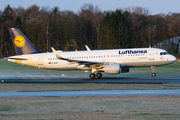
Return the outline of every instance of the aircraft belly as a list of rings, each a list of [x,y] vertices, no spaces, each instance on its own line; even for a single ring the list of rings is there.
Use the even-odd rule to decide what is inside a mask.
[[[49,69],[64,70],[73,70],[77,68],[77,64],[75,63],[76,64],[71,64],[68,62],[63,60],[59,60],[57,61],[44,61],[44,68]]]
[[[76,70],[77,68],[78,67],[74,65],[62,64],[58,64],[60,65],[48,67],[47,69],[51,69],[60,70]]]
[[[78,65],[80,65],[76,63],[74,64],[69,64],[67,65],[67,69],[71,69],[76,70]]]
[[[37,61],[38,60],[28,60],[27,63],[28,66],[39,67]]]
[[[143,61],[145,62],[140,61],[142,62],[138,62],[132,61],[134,62],[126,62],[127,64],[126,68],[127,67],[142,67],[155,66],[159,66],[169,64],[169,61],[162,61],[164,62],[160,61],[145,61],[147,62]]]

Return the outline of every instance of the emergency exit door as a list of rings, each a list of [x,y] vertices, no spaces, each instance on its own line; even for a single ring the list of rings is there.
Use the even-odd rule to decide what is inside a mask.
[[[43,55],[39,55],[38,58],[38,65],[43,65]]]

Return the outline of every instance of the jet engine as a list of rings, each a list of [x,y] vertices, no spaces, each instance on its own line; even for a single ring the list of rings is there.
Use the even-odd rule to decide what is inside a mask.
[[[111,64],[109,65],[105,65],[103,69],[104,73],[109,74],[120,74],[121,73],[121,69],[120,64]]]

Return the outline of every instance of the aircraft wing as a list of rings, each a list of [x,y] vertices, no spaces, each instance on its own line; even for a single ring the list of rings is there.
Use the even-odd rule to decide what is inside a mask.
[[[58,59],[65,60],[70,62],[70,64],[77,63],[85,64],[86,66],[90,66],[96,64],[100,64],[98,65],[103,64],[104,64],[104,62],[94,61],[78,60],[74,59],[69,59],[63,58],[52,46],[51,48],[53,52],[56,56]]]

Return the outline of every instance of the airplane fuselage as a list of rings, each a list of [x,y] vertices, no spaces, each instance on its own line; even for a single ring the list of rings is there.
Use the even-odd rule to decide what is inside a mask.
[[[168,54],[165,50],[156,48],[136,48],[134,49],[119,49],[103,50],[83,51],[71,51],[67,52],[57,51],[63,58],[85,61],[91,61],[102,62],[110,64],[120,64],[122,68],[127,67],[125,68],[136,67],[137,67],[159,66],[169,64],[174,62],[176,58],[172,55]],[[50,52],[52,53],[46,53],[28,54],[15,56],[9,57],[12,58],[27,58],[24,60],[12,59],[8,59],[8,61],[30,66],[41,68],[51,69],[62,70],[74,70],[79,69],[90,70],[91,68],[86,66],[86,68],[83,64],[76,62],[69,62],[65,60],[61,60],[56,57],[54,53]]]

